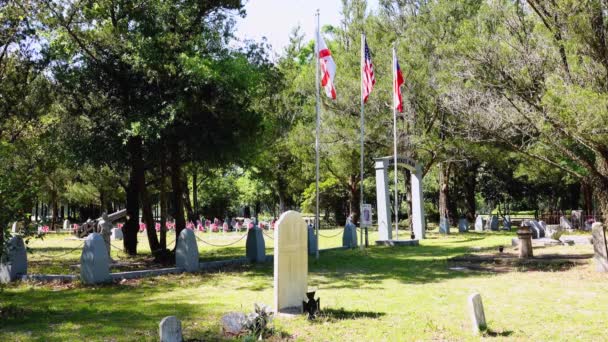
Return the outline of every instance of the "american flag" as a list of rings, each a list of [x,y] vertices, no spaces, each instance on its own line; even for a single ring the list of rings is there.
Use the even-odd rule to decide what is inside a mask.
[[[369,48],[367,44],[366,39],[364,39],[364,58],[362,62],[362,92],[363,102],[366,103],[367,99],[373,88],[375,84],[375,80],[372,61],[371,60],[371,54]]]
[[[394,105],[397,110],[401,113],[403,112],[403,103],[401,91],[401,87],[404,83],[404,79],[396,56],[395,55],[393,65],[393,89]]]

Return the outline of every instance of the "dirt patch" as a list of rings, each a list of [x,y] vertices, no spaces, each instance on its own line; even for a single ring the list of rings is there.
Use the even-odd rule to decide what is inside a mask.
[[[577,266],[588,264],[588,260],[592,258],[594,254],[543,254],[527,259],[519,259],[517,254],[510,252],[487,254],[468,254],[448,259],[448,269],[455,271],[475,271],[480,272],[503,273],[514,271],[535,271],[546,272],[565,271]]]

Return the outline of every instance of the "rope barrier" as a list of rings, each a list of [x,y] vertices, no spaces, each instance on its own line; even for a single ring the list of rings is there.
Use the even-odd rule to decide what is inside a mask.
[[[337,234],[329,236],[326,236],[321,234],[319,230],[319,233],[318,233],[321,237],[328,238],[332,238],[336,237],[341,234],[343,234],[343,231],[339,231]]]
[[[263,231],[262,231],[265,236],[273,240],[274,238],[274,237],[268,234]]]
[[[203,240],[203,239],[195,235],[196,238],[203,243],[211,246],[218,247],[225,247],[233,245],[240,241],[247,236],[247,233],[246,233],[237,240],[228,244],[222,245],[213,244]]]
[[[84,244],[84,240],[80,245],[71,249],[67,252],[62,254],[54,255],[44,254],[36,253],[36,255],[37,255],[48,258],[55,258],[64,256],[70,254],[76,250],[81,248]]]

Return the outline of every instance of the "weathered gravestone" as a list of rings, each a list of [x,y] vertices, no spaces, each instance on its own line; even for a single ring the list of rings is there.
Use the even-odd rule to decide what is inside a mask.
[[[490,221],[490,229],[493,231],[498,231],[499,227],[499,221],[497,216],[496,215],[492,215]]]
[[[2,256],[2,260],[0,263],[0,283],[8,283],[17,280],[22,276],[27,274],[27,257],[25,245],[23,239],[19,236],[13,236],[9,241],[7,245],[7,254]]]
[[[469,227],[469,223],[467,219],[465,218],[460,218],[458,224],[459,232],[467,232]]]
[[[448,218],[444,217],[441,217],[440,220],[439,228],[439,232],[442,234],[449,234],[450,232],[450,224]]]
[[[314,230],[314,226],[312,225],[308,225],[307,230],[307,246],[308,254],[311,255],[316,254],[318,240]]]
[[[350,248],[354,248],[358,246],[357,234],[357,230],[355,225],[352,222],[350,218],[349,218],[346,223],[343,234],[342,241],[342,246],[345,247]]]
[[[505,217],[503,219],[503,230],[511,230],[511,220],[510,215],[505,215]]]
[[[564,216],[561,216],[560,219],[560,226],[565,230],[569,230],[569,231],[573,229],[571,222]]]
[[[248,230],[247,234],[246,247],[246,256],[249,262],[255,262],[259,263],[261,262],[265,262],[266,258],[265,249],[265,242],[262,229],[258,227],[253,228]]]
[[[67,218],[65,221],[64,219],[63,226],[63,230],[69,230],[70,228],[70,222]]]
[[[293,211],[287,211],[281,215],[277,223],[277,228],[274,232],[274,306],[277,313],[281,312],[288,313],[303,313],[302,301],[306,299],[308,266],[307,243],[307,227],[300,213]]]
[[[183,229],[180,233],[178,240],[176,251],[176,267],[184,269],[187,272],[195,272],[199,270],[199,253],[195,235],[191,229]]]
[[[181,322],[174,316],[169,316],[164,318],[163,318],[159,324],[159,332],[160,342],[182,342],[183,340]]]
[[[102,236],[97,233],[92,233],[86,238],[80,260],[81,267],[80,272],[81,281],[85,284],[95,284],[107,282],[111,280],[109,269],[110,261]]]
[[[111,240],[123,240],[123,234],[122,229],[118,228],[112,228],[111,233]]]
[[[476,335],[480,333],[480,331],[485,330],[487,327],[483,305],[481,297],[478,293],[474,293],[468,297],[468,304],[470,316],[472,324],[472,332]]]
[[[482,216],[480,215],[479,214],[476,218],[475,225],[475,231],[478,232],[482,232],[484,227],[484,221]]]
[[[606,233],[605,229],[602,223],[597,222],[592,225],[592,231],[594,251],[594,259],[596,267],[596,271],[601,272],[608,272],[608,247],[606,243],[607,242]]]
[[[19,222],[15,221],[12,226],[11,232],[14,234],[16,234],[18,231],[18,223]]]

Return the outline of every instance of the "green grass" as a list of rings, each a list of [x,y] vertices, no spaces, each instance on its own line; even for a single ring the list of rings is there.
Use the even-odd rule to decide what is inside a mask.
[[[498,245],[509,246],[513,233],[461,233],[443,237],[432,233],[417,247],[372,247],[365,250],[334,251],[322,253],[319,261],[309,257],[309,287],[316,287],[324,314],[312,323],[303,317],[275,319],[275,328],[297,340],[310,341],[399,341],[422,340],[477,340],[470,333],[470,324],[466,309],[466,299],[473,291],[482,294],[489,330],[485,336],[508,340],[575,340],[596,341],[608,339],[608,276],[595,273],[590,262],[556,271],[554,267],[542,271],[520,268],[505,273],[452,271],[448,269],[448,258],[478,251],[492,254]],[[182,321],[185,338],[190,339],[213,340],[221,339],[219,324],[220,316],[231,311],[252,311],[255,301],[273,305],[273,275],[271,263],[211,273],[166,276],[130,281],[120,284],[86,287],[76,284],[60,285],[25,283],[10,285],[0,295],[2,305],[17,311],[0,318],[0,340],[81,341],[156,341],[158,322],[166,315],[176,315]],[[240,256],[244,254],[244,239],[238,246],[223,250],[199,244],[202,258],[212,258]],[[537,248],[534,253],[592,253],[592,246]],[[43,242],[57,248],[74,242],[55,237]],[[339,245],[341,236],[321,239],[321,248]],[[373,231],[369,240],[373,242],[377,234]],[[338,230],[321,232],[328,236]]]

